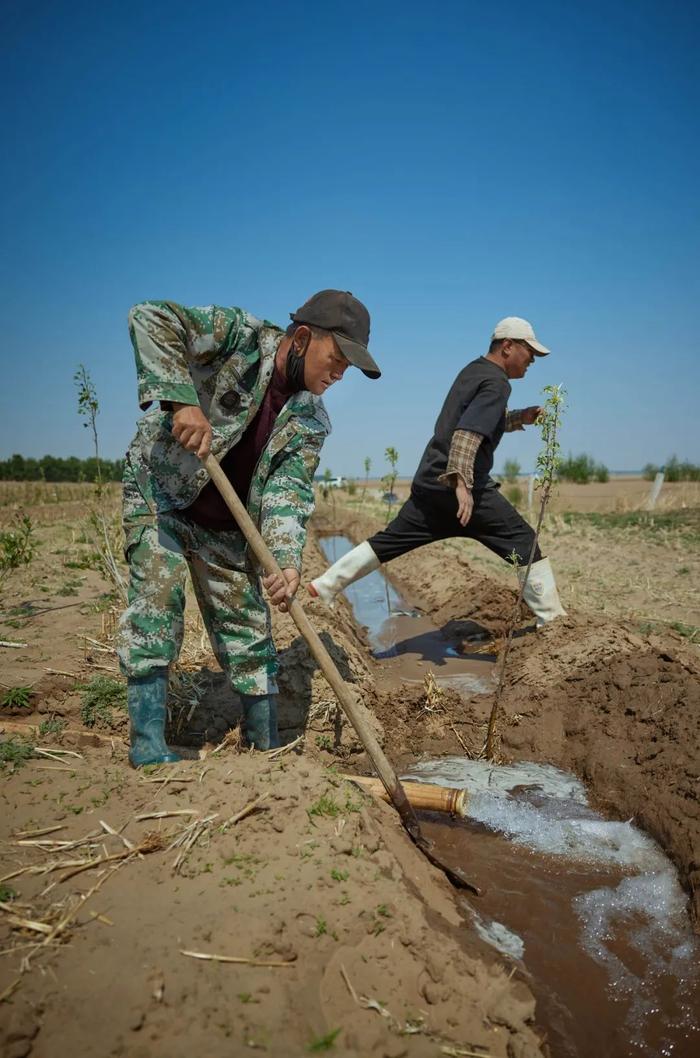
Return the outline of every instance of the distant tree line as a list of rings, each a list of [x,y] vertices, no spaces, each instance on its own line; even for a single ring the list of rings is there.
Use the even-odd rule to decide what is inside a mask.
[[[664,465],[659,466],[649,463],[643,468],[643,477],[648,480],[653,480],[658,472],[663,471],[667,482],[700,481],[700,465],[694,464],[686,460],[681,461],[674,455],[669,457]]]
[[[570,453],[567,458],[563,458],[560,462],[557,471],[558,477],[564,481],[586,484],[592,481],[603,483],[609,481],[609,470],[604,464],[596,462],[590,455],[582,454],[574,456]]]
[[[93,482],[97,480],[97,459],[93,457],[82,459],[75,457],[59,457],[46,455],[38,459],[25,457],[14,453],[10,458],[0,461],[0,480],[8,481]],[[100,468],[102,481],[121,481],[124,461],[100,459]]]

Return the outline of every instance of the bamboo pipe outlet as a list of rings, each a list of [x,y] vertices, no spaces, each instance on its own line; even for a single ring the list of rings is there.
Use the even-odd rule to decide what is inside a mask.
[[[446,813],[463,818],[467,817],[468,803],[468,792],[463,789],[447,788],[432,784],[402,781],[402,785],[408,800],[413,808]],[[346,774],[342,777],[357,784],[369,792],[389,803],[390,799],[381,781],[376,778]]]

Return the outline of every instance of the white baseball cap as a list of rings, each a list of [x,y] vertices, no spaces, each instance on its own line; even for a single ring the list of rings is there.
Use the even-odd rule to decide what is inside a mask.
[[[551,351],[537,341],[532,325],[525,319],[517,317],[506,317],[498,322],[494,330],[491,340],[504,339],[509,338],[526,342],[537,356],[546,356]]]

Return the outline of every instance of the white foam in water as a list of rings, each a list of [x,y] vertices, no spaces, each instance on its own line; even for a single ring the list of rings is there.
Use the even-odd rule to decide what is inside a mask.
[[[604,820],[588,808],[585,787],[574,777],[552,766],[526,762],[507,766],[495,766],[486,761],[475,761],[459,757],[449,757],[442,760],[417,764],[405,778],[435,782],[449,787],[469,789],[469,817],[536,851],[584,862],[640,867],[645,870],[665,870],[669,863],[654,842],[628,823]],[[508,795],[517,787],[535,789],[542,803],[533,804]]]
[[[582,804],[587,804],[586,791],[582,783],[573,776],[551,765],[526,762],[511,765],[495,766],[487,761],[469,759],[462,756],[448,756],[437,760],[418,763],[403,777],[420,781],[433,782],[452,788],[466,788],[472,793],[478,791],[496,791],[507,792],[517,786],[537,786],[544,794],[558,798],[575,800]]]
[[[672,865],[655,842],[627,822],[606,821],[589,808],[584,786],[574,777],[551,766],[529,763],[501,766],[456,756],[415,764],[405,778],[469,790],[469,817],[537,852],[589,864],[612,865],[636,872],[613,887],[603,887],[577,896],[572,907],[581,923],[583,948],[608,971],[612,994],[629,999],[630,1041],[641,1055],[649,1053],[644,1044],[644,1022],[657,1005],[655,981],[674,979],[676,1010],[673,1021],[693,1035],[699,1030],[692,1008],[692,997],[699,983],[700,941],[692,934],[686,912],[687,901]],[[483,939],[518,959],[522,954],[522,941],[500,924],[474,918],[475,926]],[[622,935],[643,956],[647,966],[642,976],[634,973],[613,950],[616,935]],[[674,1055],[673,1043],[656,1054]]]
[[[510,930],[501,923],[494,920],[486,920],[472,908],[471,911],[473,923],[478,934],[488,943],[504,954],[516,959],[522,959],[525,948],[524,942],[521,937]]]
[[[690,933],[686,913],[686,900],[673,869],[666,860],[666,869],[657,873],[641,874],[625,879],[615,888],[603,888],[577,896],[572,905],[582,923],[582,943],[589,955],[607,969],[612,994],[629,999],[630,1007],[627,1022],[630,1027],[630,1041],[642,1054],[646,1054],[644,1035],[645,1021],[656,1006],[657,982],[666,977],[674,978],[675,1028],[685,1030],[689,1038],[698,1033],[698,1025],[693,1006],[693,998],[697,993],[700,944]],[[643,975],[633,973],[613,950],[613,940],[623,931],[636,949],[644,955],[648,968]],[[671,1056],[678,1053],[670,1042],[658,1051],[659,1056]]]

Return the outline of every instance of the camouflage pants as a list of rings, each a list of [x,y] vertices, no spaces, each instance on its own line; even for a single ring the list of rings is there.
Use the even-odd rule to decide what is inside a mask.
[[[276,693],[277,656],[271,634],[269,610],[263,598],[258,575],[249,568],[244,539],[240,531],[209,531],[175,512],[156,513],[139,489],[127,465],[124,481],[124,509],[125,551],[130,570],[129,605],[120,618],[117,640],[117,650],[122,671],[126,676],[143,676],[176,660],[183,642],[186,574],[189,567],[196,597],[216,657],[236,692],[250,694]]]

